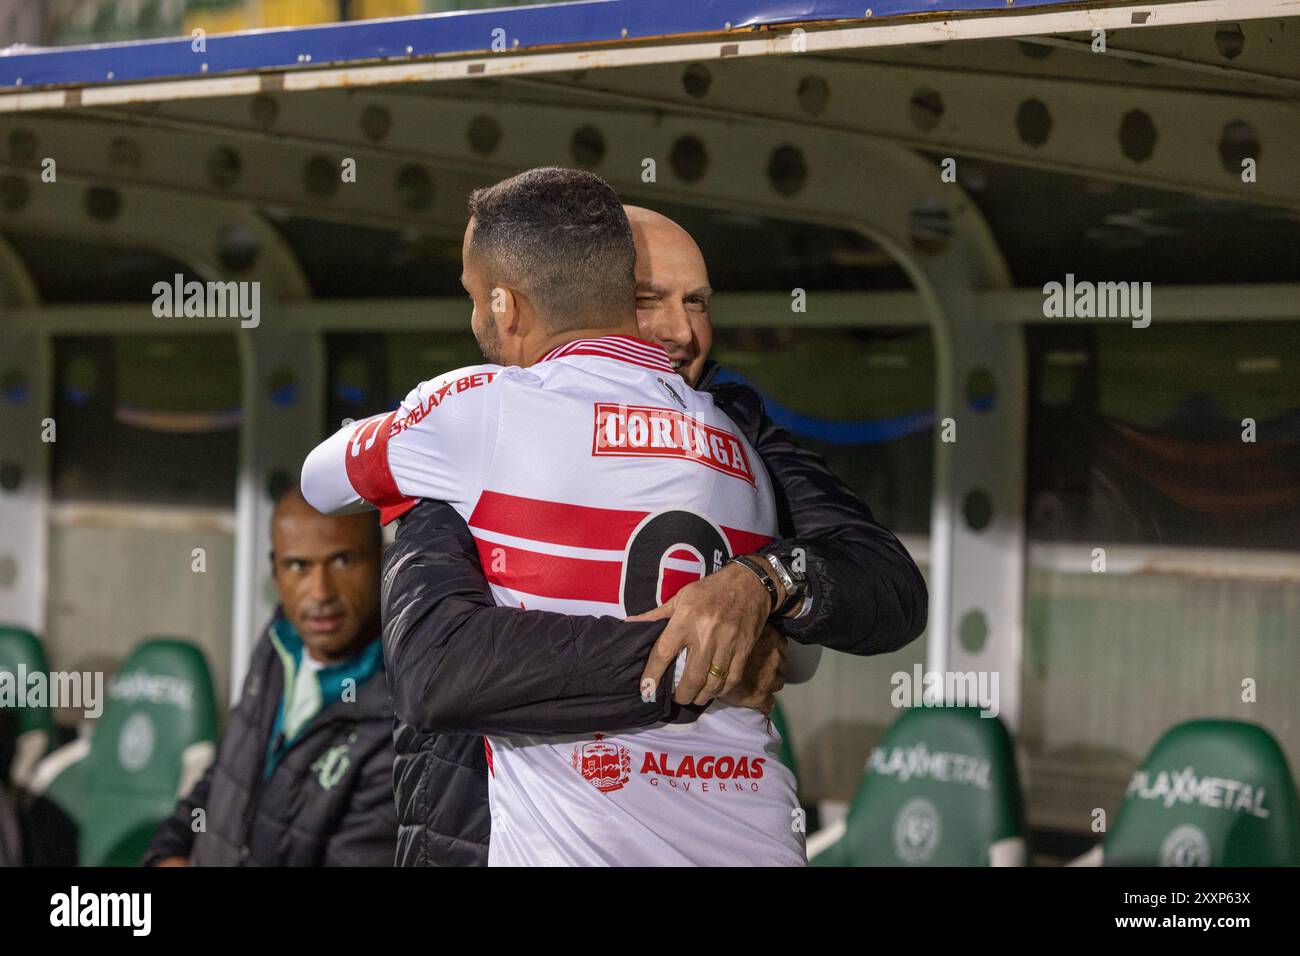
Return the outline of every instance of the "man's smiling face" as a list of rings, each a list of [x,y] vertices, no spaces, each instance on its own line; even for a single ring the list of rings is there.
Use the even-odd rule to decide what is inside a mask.
[[[637,323],[641,337],[663,346],[675,368],[691,386],[698,381],[712,344],[712,329],[708,302],[712,292],[703,256],[689,233],[667,217],[641,207],[625,206],[636,246],[636,289]]]

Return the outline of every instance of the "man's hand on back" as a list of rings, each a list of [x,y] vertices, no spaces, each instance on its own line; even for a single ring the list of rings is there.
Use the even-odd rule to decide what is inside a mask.
[[[667,603],[649,612],[628,618],[631,622],[669,619],[669,623],[651,651],[642,678],[642,685],[657,686],[682,649],[687,649],[685,669],[674,695],[676,703],[703,705],[715,698],[727,696],[736,690],[745,676],[750,657],[765,626],[772,606],[771,597],[756,575],[742,565],[728,564],[716,572],[685,586]]]

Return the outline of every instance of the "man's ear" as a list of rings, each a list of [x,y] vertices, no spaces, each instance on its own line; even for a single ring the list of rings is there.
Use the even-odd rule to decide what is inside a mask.
[[[517,310],[517,304],[514,291],[505,285],[494,285],[489,292],[489,311],[499,321]]]
[[[507,286],[494,286],[490,293],[489,308],[500,334],[504,336],[520,335],[520,322],[522,314],[522,301],[517,291]]]

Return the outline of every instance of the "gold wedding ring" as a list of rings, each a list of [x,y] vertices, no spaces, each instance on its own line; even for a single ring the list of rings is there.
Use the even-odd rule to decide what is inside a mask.
[[[727,671],[721,669],[715,665],[710,665],[708,672],[709,674],[721,680],[725,680],[728,675]]]

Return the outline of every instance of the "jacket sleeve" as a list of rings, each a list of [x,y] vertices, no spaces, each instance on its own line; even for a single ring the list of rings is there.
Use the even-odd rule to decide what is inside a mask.
[[[778,626],[789,639],[858,655],[884,654],[905,646],[925,631],[929,594],[920,570],[895,535],[875,521],[867,505],[830,471],[821,455],[797,445],[788,433],[770,420],[757,393],[744,385],[729,383],[711,388],[718,406],[740,425],[766,465],[774,484],[781,538],[760,549],[790,564],[802,556],[811,598],[808,610],[799,618],[784,618]]]
[[[640,673],[665,622],[628,623],[612,617],[576,616],[495,606],[466,523],[449,504],[423,499],[403,519],[383,561],[382,601],[386,663],[397,719],[427,732],[462,734],[552,735],[649,726],[662,721],[685,722],[694,719],[698,709],[674,705],[669,688],[673,669],[666,674],[653,703],[642,702],[639,689]]]
[[[206,806],[211,779],[216,765],[215,759],[186,797],[179,799],[173,813],[159,825],[141,862],[143,866],[152,866],[164,859],[175,856],[189,857],[192,851],[195,835],[193,828],[193,810]]]
[[[341,821],[325,845],[323,866],[370,866],[393,867],[396,862],[398,823],[393,783],[394,754],[391,739],[386,738],[369,753]]]

